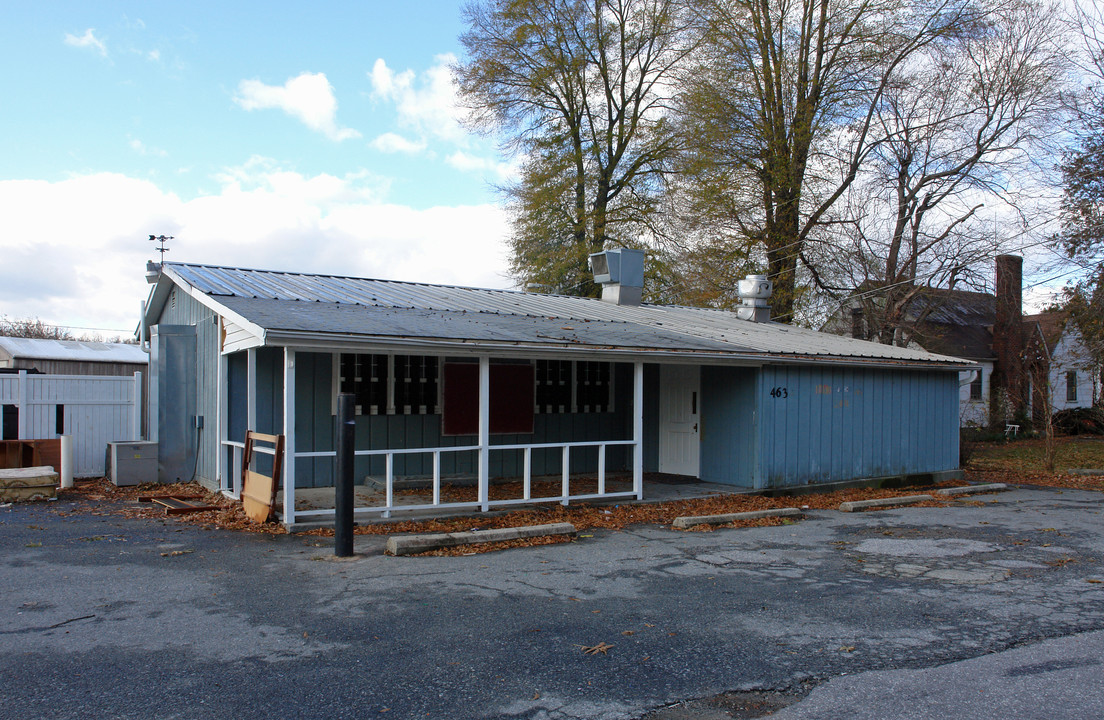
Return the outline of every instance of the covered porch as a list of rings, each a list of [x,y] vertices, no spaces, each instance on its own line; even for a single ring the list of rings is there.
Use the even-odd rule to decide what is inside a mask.
[[[645,363],[556,357],[534,359],[502,354],[406,354],[435,352],[430,348],[358,347],[342,348],[262,347],[220,355],[217,472],[222,491],[235,498],[241,494],[241,463],[246,429],[286,436],[279,519],[287,526],[329,522],[334,518],[333,490],[336,455],[334,427],[338,392],[353,392],[357,407],[355,439],[356,516],[361,519],[487,511],[518,505],[593,500],[641,500],[644,495],[645,421]]]

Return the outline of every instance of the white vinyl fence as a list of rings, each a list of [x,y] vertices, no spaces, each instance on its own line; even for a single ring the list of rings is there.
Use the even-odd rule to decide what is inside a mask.
[[[73,437],[74,475],[78,477],[96,477],[104,475],[107,446],[108,442],[141,440],[142,374],[137,371],[132,377],[122,376],[40,375],[21,372],[16,375],[0,374],[0,402],[6,418],[17,412],[17,438],[5,434],[3,439],[52,439],[64,433]]]

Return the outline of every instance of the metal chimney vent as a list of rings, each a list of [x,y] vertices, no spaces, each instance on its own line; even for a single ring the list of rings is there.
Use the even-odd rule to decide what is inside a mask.
[[[746,279],[738,281],[738,295],[741,303],[737,309],[737,316],[742,319],[757,322],[768,322],[770,318],[769,300],[773,291],[773,283],[764,275],[748,275]]]
[[[642,292],[644,276],[644,251],[625,248],[608,250],[590,255],[590,265],[596,283],[602,284],[602,299],[620,305],[640,305],[642,300]]]

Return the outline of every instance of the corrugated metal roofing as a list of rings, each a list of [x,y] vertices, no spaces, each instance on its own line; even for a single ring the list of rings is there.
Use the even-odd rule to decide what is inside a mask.
[[[735,313],[721,310],[658,305],[621,306],[598,299],[359,278],[167,263],[163,270],[170,279],[194,288],[269,333],[301,333],[321,339],[348,336],[499,343],[565,348],[603,348],[629,352],[654,351],[740,355],[794,356],[944,365],[963,363],[955,358],[843,337],[777,323],[758,323],[739,319]]]
[[[148,355],[138,346],[129,344],[5,337],[0,337],[0,349],[13,358],[42,360],[142,364],[148,363]]]

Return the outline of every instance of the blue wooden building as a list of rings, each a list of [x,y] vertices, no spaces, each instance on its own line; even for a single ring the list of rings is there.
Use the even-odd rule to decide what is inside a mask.
[[[377,479],[384,492],[379,502],[357,511],[388,514],[414,507],[393,492],[404,479],[423,478],[432,492],[415,506],[487,508],[521,502],[645,496],[644,473],[667,473],[752,489],[790,487],[893,476],[949,477],[958,467],[958,371],[974,367],[964,360],[846,338],[768,321],[766,306],[770,285],[760,276],[741,282],[745,305],[738,312],[640,304],[641,258],[628,250],[595,258],[596,278],[605,285],[603,299],[172,263],[164,264],[148,299],[141,327],[151,351],[151,405],[165,483],[192,478],[232,494],[239,492],[240,452],[246,429],[286,435],[282,520],[289,525],[333,516],[333,509],[296,510],[295,493],[333,486],[336,395],[347,391],[356,397],[356,477]],[[478,494],[465,502],[450,502],[440,494],[441,487],[461,478],[472,478]],[[517,497],[495,498],[490,488],[503,477],[522,483]],[[555,478],[555,492],[538,492],[539,479]]]

